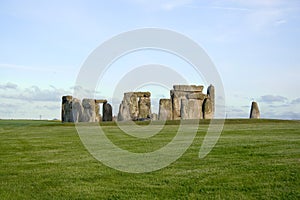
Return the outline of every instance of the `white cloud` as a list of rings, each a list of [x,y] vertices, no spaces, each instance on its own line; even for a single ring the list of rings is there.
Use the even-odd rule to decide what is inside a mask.
[[[292,100],[291,104],[300,104],[300,98],[298,98],[293,100]]]
[[[16,84],[8,82],[9,83],[4,84],[0,84],[0,89],[5,89],[3,90],[12,89],[17,89],[18,86]]]
[[[62,95],[64,95],[70,93],[70,92],[63,89],[58,89],[52,86],[51,89],[42,89],[37,86],[32,86],[28,88],[21,88],[16,85],[17,84],[9,83],[5,84],[7,85],[0,85],[0,89],[3,88],[5,89],[10,88],[15,89],[12,91],[8,91],[10,92],[5,91],[0,93],[0,98],[5,99],[10,99],[26,101],[44,101],[55,102],[60,101]]]
[[[261,96],[259,99],[259,101],[270,104],[275,103],[279,103],[277,102],[281,103],[286,102],[288,99],[285,97],[278,95],[263,95],[265,96]]]

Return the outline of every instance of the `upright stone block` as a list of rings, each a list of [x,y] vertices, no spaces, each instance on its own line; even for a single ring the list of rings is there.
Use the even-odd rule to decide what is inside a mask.
[[[104,103],[103,106],[103,111],[102,109],[103,113],[103,116],[102,121],[112,121],[112,106],[108,103]]]
[[[83,99],[82,102],[83,110],[83,114],[82,121],[85,122],[96,122],[96,117],[95,106],[96,108],[95,100],[93,99]]]
[[[211,99],[209,97],[205,99],[202,106],[203,114],[203,118],[206,119],[212,119],[213,117],[213,111]]]
[[[213,85],[211,84],[210,84],[207,90],[207,96],[211,98],[210,99],[212,104],[212,110],[214,114],[215,111],[215,89]]]
[[[187,93],[183,91],[181,91],[171,90],[170,93],[172,101],[173,120],[180,120],[181,118],[180,112],[181,106],[181,100],[183,99],[187,99]]]
[[[201,100],[193,99],[182,99],[181,106],[181,119],[202,119],[202,102]]]
[[[123,100],[119,107],[118,120],[119,121],[127,121],[131,120],[131,118],[128,104]]]
[[[260,117],[260,113],[259,108],[257,102],[253,101],[251,105],[250,115],[250,119],[259,119]]]
[[[73,122],[74,120],[73,121],[72,105],[73,97],[71,96],[63,96],[62,99],[62,105],[61,118],[62,122]]]
[[[173,116],[172,107],[172,100],[170,99],[160,99],[159,104],[159,112],[158,119],[161,120],[171,120],[173,119],[172,114]]]
[[[146,119],[146,118],[150,119],[151,115],[151,102],[149,97],[140,97],[139,100],[138,104],[139,108],[139,112],[138,117],[140,119]]]
[[[82,116],[83,108],[80,100],[76,98],[73,98],[72,105],[73,120],[75,123],[80,122],[81,122],[82,118]]]

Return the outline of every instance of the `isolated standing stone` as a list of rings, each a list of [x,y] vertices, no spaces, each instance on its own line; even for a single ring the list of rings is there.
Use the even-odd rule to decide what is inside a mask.
[[[213,106],[210,98],[206,98],[203,103],[202,109],[203,113],[203,118],[206,119],[212,119],[213,117],[213,110],[212,106]]]
[[[161,120],[172,120],[172,100],[170,99],[160,99],[159,104],[159,112],[158,119]]]
[[[259,119],[260,117],[260,113],[259,108],[257,102],[253,101],[251,106],[250,115],[250,119]]]
[[[72,107],[72,103],[73,97],[71,96],[63,96],[62,99],[62,105],[61,118],[62,122],[71,122],[75,121],[73,119]]]
[[[112,121],[112,106],[108,103],[104,103],[103,106],[103,111],[102,109],[103,113],[103,116],[102,121]]]

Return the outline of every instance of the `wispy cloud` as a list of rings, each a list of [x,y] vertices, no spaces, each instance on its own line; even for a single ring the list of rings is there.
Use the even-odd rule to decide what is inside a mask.
[[[259,101],[270,104],[275,103],[282,103],[287,101],[289,100],[285,97],[278,95],[263,95],[265,96],[261,96],[259,99]]]
[[[9,82],[5,84],[0,84],[0,89],[4,90],[3,89],[5,90],[10,89],[17,89],[18,85],[17,87],[17,84],[11,83]]]
[[[300,98],[298,98],[293,100],[292,100],[291,104],[300,104]]]
[[[32,86],[28,88],[21,88],[16,85],[16,84],[10,83],[8,83],[4,85],[0,85],[0,89],[14,89],[8,92],[0,92],[0,98],[5,99],[9,99],[25,101],[43,101],[56,102],[60,101],[62,95],[64,95],[70,93],[70,92],[63,89],[59,89],[52,86],[50,89],[41,89],[40,87],[36,86]]]

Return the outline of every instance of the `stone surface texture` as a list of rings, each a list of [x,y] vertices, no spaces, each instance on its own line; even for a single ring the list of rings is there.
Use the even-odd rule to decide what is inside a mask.
[[[202,109],[203,115],[203,119],[212,119],[213,117],[213,106],[210,98],[206,98],[203,103]]]
[[[214,114],[214,103],[215,95],[214,86],[212,85],[208,86],[207,94],[202,93],[204,87],[201,85],[174,85],[172,90],[170,90],[170,100],[165,99],[161,99],[159,105],[159,114],[158,119],[161,120],[171,119],[175,120],[186,119],[201,119],[205,117],[208,119],[212,119]],[[169,106],[171,103],[171,109]]]
[[[101,99],[84,99],[81,101],[78,99],[71,96],[63,96],[62,99],[62,107],[61,118],[62,122],[76,122],[74,123],[83,122],[97,122],[101,121],[100,109],[100,105],[99,104],[103,103],[103,107],[106,103],[108,105],[107,100]],[[106,121],[112,121],[112,116],[110,116],[106,115]],[[110,106],[110,111],[106,113],[113,115],[112,114],[112,109]],[[108,109],[107,105],[105,106],[107,107],[102,109],[105,110],[103,109]]]
[[[124,96],[122,101],[119,107],[118,120],[119,121],[129,121],[134,120],[132,121],[148,119],[150,120],[151,116],[151,98],[150,100],[151,93],[149,92],[126,92],[128,93],[124,93]]]
[[[159,110],[158,119],[161,120],[172,120],[172,100],[170,99],[160,99],[159,104]]]
[[[102,121],[111,121],[113,120],[112,111],[112,107],[109,103],[105,103],[104,102],[103,107],[102,113],[103,111],[102,117],[103,115]]]
[[[250,115],[250,119],[259,119],[260,117],[260,113],[259,109],[258,104],[257,102],[253,101],[251,105]]]

